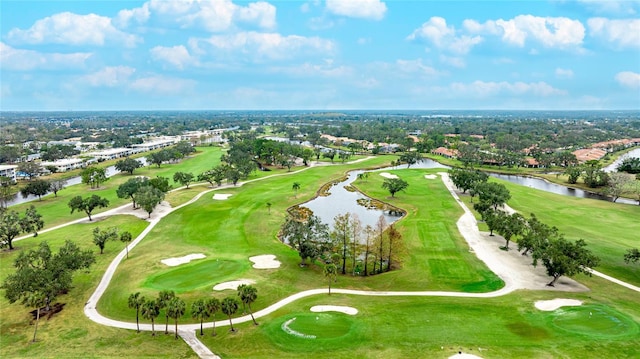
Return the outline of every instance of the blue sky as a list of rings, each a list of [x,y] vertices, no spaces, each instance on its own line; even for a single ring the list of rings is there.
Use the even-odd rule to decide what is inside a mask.
[[[387,0],[235,1],[228,0],[72,1],[0,1],[0,109],[5,110],[51,110],[286,109],[593,109],[640,109],[640,1],[553,0],[549,1],[403,1]]]

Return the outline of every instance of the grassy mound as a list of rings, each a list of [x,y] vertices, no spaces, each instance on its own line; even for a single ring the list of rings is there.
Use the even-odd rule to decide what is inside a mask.
[[[637,325],[627,316],[617,311],[610,307],[602,305],[586,305],[588,306],[571,307],[567,307],[559,309],[553,312],[553,318],[552,322],[554,326],[573,333],[587,335],[595,337],[614,337],[632,334],[637,335],[639,330]]]

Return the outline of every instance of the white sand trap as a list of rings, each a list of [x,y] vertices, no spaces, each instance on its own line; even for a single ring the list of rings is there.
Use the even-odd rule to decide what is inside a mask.
[[[466,353],[462,353],[460,354],[456,354],[452,356],[449,357],[449,359],[482,359],[481,357],[471,354]]]
[[[310,311],[315,312],[325,312],[332,311],[339,312],[350,315],[356,315],[359,311],[355,308],[346,306],[324,305],[318,305],[310,308]]]
[[[437,177],[437,176],[433,174],[429,174],[424,176],[426,180],[427,179],[436,179]]]
[[[388,173],[389,172],[383,172],[379,174],[381,175],[380,176],[390,179],[395,179],[400,178],[397,175]]]
[[[168,266],[176,266],[190,262],[192,260],[197,259],[201,259],[206,257],[204,254],[200,253],[196,254],[191,254],[181,257],[177,257],[160,260],[162,261],[160,262]]]
[[[238,280],[221,283],[218,284],[213,287],[213,290],[217,291],[228,290],[237,290],[238,286],[242,285],[243,284],[255,284],[255,280],[245,279],[240,279]]]
[[[269,269],[280,268],[281,262],[275,259],[277,256],[268,254],[266,255],[262,255],[250,257],[249,260],[253,262],[253,268],[260,269]]]
[[[544,300],[535,302],[535,307],[540,310],[547,311],[552,311],[564,306],[578,306],[582,305],[582,301],[573,299],[555,299],[551,300]]]
[[[217,193],[211,198],[214,200],[226,200],[233,194],[227,194]]]

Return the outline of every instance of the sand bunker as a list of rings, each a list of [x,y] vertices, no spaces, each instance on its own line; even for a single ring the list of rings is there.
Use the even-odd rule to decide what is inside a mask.
[[[218,284],[213,287],[213,290],[217,291],[228,290],[237,290],[238,286],[239,286],[243,284],[255,284],[255,280],[245,279],[240,279],[238,280],[221,283]]]
[[[233,194],[227,194],[217,193],[211,198],[214,200],[226,200]]]
[[[547,311],[552,311],[557,309],[563,306],[578,306],[582,305],[582,301],[573,299],[556,299],[552,300],[535,301],[535,307],[540,310]]]
[[[250,257],[249,260],[253,262],[253,268],[260,269],[269,269],[280,268],[281,262],[275,259],[277,256],[268,254],[266,255],[262,255]]]
[[[379,174],[381,175],[380,176],[390,179],[395,179],[400,178],[397,175],[388,173],[389,172],[383,172]]]
[[[480,357],[472,354],[464,353],[460,353],[449,357],[449,359],[483,359]]]
[[[181,257],[170,258],[161,260],[161,264],[162,263],[168,266],[175,266],[187,263],[195,259],[201,259],[206,257],[204,254],[200,253],[196,254],[191,254]]]
[[[426,180],[427,179],[436,179],[437,177],[437,176],[433,174],[429,174],[424,176]]]
[[[310,308],[311,313],[312,312],[323,312],[332,311],[339,312],[350,315],[356,315],[359,311],[355,308],[346,306],[324,305],[318,305]]]

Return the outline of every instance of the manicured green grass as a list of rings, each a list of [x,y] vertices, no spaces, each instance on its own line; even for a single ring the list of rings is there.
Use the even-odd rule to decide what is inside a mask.
[[[237,274],[247,269],[248,263],[244,262],[225,260],[206,260],[187,265],[182,265],[154,276],[149,277],[144,286],[158,290],[173,290],[177,293],[182,293],[187,291],[205,287],[209,288],[218,282],[235,279]],[[210,279],[214,277],[210,274],[215,272],[215,279]]]
[[[97,262],[87,271],[77,272],[74,277],[73,287],[69,293],[58,298],[56,302],[65,303],[64,309],[50,319],[41,318],[37,336],[38,341],[34,344],[29,342],[33,337],[33,327],[29,313],[34,308],[27,308],[18,303],[9,304],[4,296],[0,297],[0,357],[5,358],[89,358],[142,357],[191,358],[196,357],[189,347],[182,341],[177,341],[171,336],[160,336],[152,339],[150,334],[107,327],[92,322],[82,314],[84,304],[94,290],[108,265],[117,253],[125,247],[121,241],[108,242],[102,255],[92,241],[92,229],[98,226],[104,228],[115,226],[122,231],[130,231],[135,238],[149,223],[131,216],[117,216],[90,223],[82,223],[69,226],[31,238],[15,242],[17,250],[0,252],[0,282],[14,271],[13,262],[20,251],[34,249],[42,241],[47,241],[54,253],[69,238],[82,248],[94,250]]]

